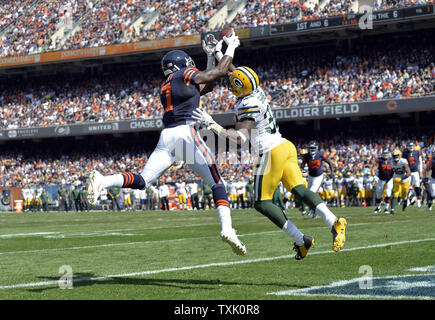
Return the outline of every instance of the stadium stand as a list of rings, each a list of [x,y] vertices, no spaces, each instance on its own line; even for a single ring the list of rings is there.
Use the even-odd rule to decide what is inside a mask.
[[[289,108],[297,106],[386,99],[391,98],[397,99],[429,95],[435,93],[435,85],[433,81],[435,71],[433,31],[419,33],[418,38],[411,35],[406,38],[406,44],[396,45],[405,38],[391,39],[386,43],[386,37],[357,40],[352,48],[329,46],[321,48],[297,49],[284,48],[282,52],[274,52],[265,63],[262,52],[249,52],[249,60],[241,57],[239,61],[250,61],[250,66],[258,73],[262,86],[268,93],[274,108]],[[161,72],[158,66],[126,66],[121,64],[112,66],[106,71],[92,75],[62,75],[36,78],[31,81],[11,80],[0,84],[0,128],[13,128],[43,126],[70,123],[154,118],[161,115],[158,87],[162,79]],[[212,92],[202,98],[201,106],[210,112],[231,112],[235,100],[224,79]]]
[[[252,27],[262,25],[319,19],[323,17],[348,14],[357,12],[360,4],[359,0],[326,0],[322,1],[310,0],[275,1],[261,0],[237,1],[211,0],[196,2],[188,0],[182,1],[118,0],[114,1],[102,0],[71,0],[67,1],[31,0],[18,0],[0,4],[0,57],[25,55],[57,50],[65,50],[145,40],[166,38],[184,35],[197,34],[204,31],[218,30],[225,24],[232,24],[235,28]],[[372,2],[374,10],[380,10],[432,3],[434,0],[378,0]],[[226,15],[221,19],[218,12],[222,6],[231,7],[235,4],[242,8],[230,16]],[[215,19],[214,23],[208,22]]]
[[[104,137],[91,137],[86,144],[71,140],[67,142],[59,140],[48,143],[17,143],[6,152],[0,155],[0,184],[7,188],[19,187],[37,189],[41,187],[53,192],[50,200],[56,200],[56,191],[60,185],[65,185],[69,190],[73,186],[80,189],[87,184],[86,178],[92,168],[97,167],[104,174],[114,174],[120,170],[136,172],[141,170],[152,150],[149,144],[143,144],[144,135],[130,136],[127,140]],[[337,165],[337,170],[332,176],[340,174],[346,177],[355,177],[359,174],[367,177],[376,175],[374,169],[378,158],[384,148],[394,149],[395,148],[404,149],[408,141],[414,140],[421,151],[425,162],[429,154],[430,147],[435,141],[435,132],[426,128],[417,131],[411,126],[386,129],[372,124],[370,133],[361,129],[354,130],[352,134],[338,130],[297,136],[293,138],[298,150],[305,149],[309,141],[315,136],[319,142],[321,148]],[[224,179],[228,184],[233,177],[243,177],[244,181],[252,180],[253,176],[254,159],[247,151],[240,150],[236,153],[228,151],[220,151],[217,159]],[[170,169],[153,185],[176,182],[180,179],[187,182],[196,180],[196,175],[185,165],[178,169]],[[282,129],[285,136],[289,134],[285,125]],[[196,181],[203,187],[202,180]]]

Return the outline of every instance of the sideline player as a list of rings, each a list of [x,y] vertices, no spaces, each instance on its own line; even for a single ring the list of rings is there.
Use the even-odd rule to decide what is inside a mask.
[[[176,191],[179,203],[180,209],[181,210],[187,210],[187,196],[186,183],[180,178],[179,177],[179,181],[175,183]]]
[[[335,167],[331,160],[328,158],[324,152],[319,150],[319,144],[315,141],[310,141],[308,147],[308,152],[302,155],[302,169],[307,163],[308,167],[308,189],[313,192],[317,193],[322,185],[324,178],[324,174],[322,164],[323,161],[329,164],[331,173],[335,172]],[[307,214],[308,216],[313,215],[313,219],[317,216],[313,210],[309,210]]]
[[[426,166],[424,170],[423,176],[425,181],[424,182],[427,187],[427,192],[428,196],[427,203],[429,212],[430,211],[432,211],[432,206],[433,200],[435,197],[435,159],[432,157],[435,157],[435,146],[433,146],[432,149],[431,155],[428,156],[428,161],[426,162]]]
[[[377,174],[378,179],[375,192],[376,202],[376,207],[373,212],[374,214],[381,212],[381,204],[382,198],[385,192],[385,207],[384,211],[386,214],[390,214],[389,208],[391,204],[391,200],[393,188],[393,174],[391,156],[391,152],[387,149],[383,149],[382,153],[380,158],[378,158]]]
[[[402,156],[407,160],[411,171],[411,185],[415,192],[415,197],[412,198],[414,199],[410,204],[414,204],[416,196],[418,209],[421,207],[421,198],[420,175],[423,169],[423,165],[422,156],[420,151],[416,149],[415,143],[411,141],[403,152]]]
[[[296,260],[304,259],[314,242],[313,238],[302,233],[272,201],[273,194],[281,180],[286,189],[293,193],[295,197],[306,203],[310,208],[320,215],[331,229],[333,237],[333,249],[336,253],[341,250],[345,242],[345,230],[347,222],[344,218],[337,218],[329,209],[319,196],[305,187],[303,183],[301,171],[298,164],[297,152],[293,143],[282,137],[280,133],[265,93],[259,86],[259,80],[257,74],[251,69],[247,67],[237,67],[231,66],[232,73],[230,79],[232,93],[238,98],[235,108],[237,122],[234,129],[225,129],[214,121],[208,113],[198,108],[194,112],[194,118],[202,125],[210,129],[219,136],[229,140],[230,142],[242,145],[250,141],[258,158],[255,168],[255,209],[268,218],[293,239]],[[219,62],[221,55],[218,45],[216,51],[216,57]]]
[[[246,247],[238,238],[232,226],[231,211],[229,205],[227,192],[215,160],[214,156],[194,127],[195,122],[191,114],[200,105],[200,96],[211,91],[215,80],[227,75],[233,59],[235,50],[241,44],[234,31],[231,36],[223,38],[227,45],[225,54],[217,66],[213,66],[215,61],[213,56],[209,56],[207,63],[207,70],[201,71],[196,68],[193,60],[188,54],[180,50],[173,50],[164,55],[161,61],[161,66],[165,79],[160,89],[160,99],[164,110],[163,121],[165,128],[161,131],[159,141],[140,175],[127,172],[109,176],[104,176],[95,170],[90,173],[88,192],[88,200],[90,204],[94,205],[102,188],[107,188],[111,186],[118,186],[123,188],[144,189],[158,178],[177,160],[183,160],[195,173],[203,178],[206,183],[212,186],[214,202],[220,219],[222,229],[220,235],[222,240],[230,245],[235,253],[239,255],[246,255]],[[204,51],[206,47],[203,42]]]
[[[393,196],[391,208],[391,214],[394,214],[395,205],[399,197],[402,199],[402,211],[405,211],[409,203],[408,193],[410,184],[411,174],[410,168],[407,160],[401,157],[401,153],[399,149],[395,149],[392,154],[393,158],[392,166],[393,174],[393,183],[394,181],[393,190]]]

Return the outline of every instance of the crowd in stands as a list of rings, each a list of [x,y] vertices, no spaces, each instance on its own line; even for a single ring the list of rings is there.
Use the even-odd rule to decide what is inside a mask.
[[[219,23],[212,29],[208,27],[208,21],[226,1],[220,0],[193,1],[189,0],[178,1],[124,0],[13,0],[0,3],[0,57],[11,56],[18,56],[56,50],[64,50],[107,45],[135,41],[165,38],[184,35],[196,34],[204,31],[219,30],[224,23]],[[260,25],[317,19],[322,17],[348,14],[358,11],[358,4],[351,0],[332,0],[321,3],[304,0],[273,1],[267,0],[249,0],[243,10],[239,12],[231,23],[235,28],[252,27]],[[433,2],[433,0],[375,0],[373,9],[378,10],[424,4]],[[148,13],[158,12],[157,20],[147,25]],[[64,26],[63,36],[52,38]],[[141,23],[135,24],[140,17],[144,18]]]
[[[101,0],[83,16],[80,22],[80,30],[76,32],[71,36],[66,39],[65,43],[58,46],[58,49],[72,49],[101,46],[125,42],[124,37],[128,38],[130,34],[134,29],[130,27],[137,19],[159,5],[159,2],[148,0],[131,0],[127,1],[123,0]]]
[[[96,168],[104,175],[114,174],[123,171],[140,172],[144,166],[153,148],[153,143],[127,145],[120,142],[112,142],[107,145],[100,141],[99,146],[94,151],[92,146],[82,144],[74,146],[67,146],[60,152],[58,147],[46,145],[46,150],[40,150],[41,146],[31,146],[22,150],[18,147],[14,149],[6,150],[0,156],[0,185],[8,187],[42,184],[49,185],[71,184],[79,180],[84,184],[91,169]],[[415,139],[424,153],[435,143],[435,132],[431,131],[418,135],[393,131],[395,134],[381,135],[364,135],[356,134],[352,136],[343,133],[335,135],[331,134],[319,140],[320,146],[335,163],[338,170],[342,172],[358,172],[374,168],[378,157],[384,147],[393,150],[397,148],[403,150],[410,139]],[[253,178],[253,170],[255,158],[248,150],[240,150],[233,152],[219,150],[217,158],[217,162],[224,179],[228,180],[232,177],[244,177],[248,179]],[[173,182],[181,178],[184,181],[192,180],[195,175],[186,164],[179,169],[172,168],[162,176],[161,181],[165,181],[169,177]],[[298,150],[305,148],[310,138],[301,135],[297,137],[289,137],[295,144]]]
[[[115,141],[108,142],[112,149],[106,147],[100,140],[101,146],[93,151],[87,150],[93,148],[84,146],[81,152],[77,151],[81,147],[72,145],[65,147],[72,152],[56,152],[56,146],[47,146],[46,152],[36,151],[37,146],[24,150],[17,148],[12,148],[0,155],[0,185],[6,188],[17,187],[34,190],[42,194],[43,189],[52,186],[59,187],[63,186],[70,190],[77,190],[77,200],[75,206],[77,210],[90,210],[85,200],[86,196],[85,192],[89,171],[95,168],[105,175],[114,174],[125,171],[140,172],[146,163],[152,147],[152,143],[140,145],[134,144],[129,146],[121,143],[118,149]],[[409,131],[399,131],[391,129],[387,135],[378,133],[363,135],[359,133],[352,135],[342,133],[322,132],[319,139],[320,147],[333,162],[336,166],[336,172],[329,172],[329,167],[325,166],[325,180],[340,174],[347,178],[375,177],[377,160],[385,148],[392,150],[398,148],[403,151],[409,141],[414,140],[423,157],[424,164],[427,160],[435,141],[435,131],[431,130],[422,133],[415,130]],[[219,152],[217,160],[220,171],[228,187],[228,193],[235,193],[233,185],[240,183],[244,186],[251,184],[251,194],[254,177],[254,166],[256,159],[248,150],[239,150],[235,152]],[[151,193],[147,196],[153,204],[149,209],[159,209],[159,198],[157,190],[163,183],[173,187],[175,182],[197,183],[202,191],[206,189],[202,180],[195,175],[186,164],[175,164],[167,171],[153,184]],[[308,138],[302,135],[292,138],[299,152],[307,148]],[[252,207],[252,201],[245,195],[241,201],[232,199],[231,203],[234,208]],[[118,200],[122,200],[123,195],[132,193],[132,197],[140,197],[131,190],[117,191]],[[48,204],[47,199],[56,198],[48,195],[41,204]],[[119,209],[119,204],[112,203],[112,210]],[[307,168],[302,168],[305,176]],[[374,185],[365,187],[372,189]],[[287,194],[284,189],[283,195]],[[200,197],[200,201],[205,199]]]
[[[161,5],[158,8],[160,14],[157,20],[150,28],[146,29],[143,25],[139,27],[139,31],[132,34],[132,40],[136,41],[156,39],[167,38],[176,36],[197,34],[203,31],[207,31],[207,24],[209,20],[225,2],[224,0],[207,0],[198,2],[198,1],[185,0],[183,1],[170,0],[168,1],[162,1]]]
[[[357,42],[352,50],[328,47],[289,50],[284,52],[268,51],[248,52],[249,56],[238,55],[234,63],[247,64],[257,72],[263,88],[269,96],[273,108],[285,108],[301,106],[385,99],[396,99],[430,95],[435,92],[435,62],[434,58],[435,44],[432,40],[433,32],[405,38],[395,39],[376,38],[373,42],[366,39]],[[120,64],[112,66],[106,71],[92,75],[61,75],[31,79],[13,79],[0,83],[0,129],[57,125],[61,124],[83,122],[96,122],[150,118],[162,116],[162,110],[159,97],[159,87],[163,78],[158,64],[142,66],[128,66]],[[201,107],[212,113],[232,111],[235,100],[229,89],[226,78],[215,85],[215,90],[201,98]],[[270,58],[264,60],[264,54]]]
[[[82,13],[92,8],[93,4],[96,0],[70,0],[66,1],[56,0],[38,0],[40,1],[33,0],[29,1],[25,0],[19,1],[12,1],[12,8],[9,1],[4,1],[5,5],[0,8],[5,16],[3,21],[9,21],[8,25],[4,25],[4,29],[0,37],[0,56],[18,56],[31,54],[58,49],[51,39],[54,33],[62,24],[67,25],[68,23],[72,24]]]

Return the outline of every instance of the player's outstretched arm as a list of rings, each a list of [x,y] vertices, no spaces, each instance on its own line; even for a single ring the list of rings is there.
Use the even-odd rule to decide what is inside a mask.
[[[247,141],[250,134],[251,129],[253,128],[255,123],[253,119],[246,118],[241,121],[237,122],[234,129],[226,129],[221,126],[215,122],[213,118],[205,111],[198,108],[193,111],[193,118],[200,124],[206,127],[211,130],[219,136],[229,140],[234,143],[238,145],[242,145]]]
[[[193,80],[196,84],[200,85],[201,90],[201,85],[205,85],[213,82],[217,79],[226,75],[229,69],[232,64],[233,59],[235,50],[240,44],[238,37],[234,34],[230,37],[224,37],[223,39],[227,44],[228,46],[225,54],[219,62],[218,65],[212,68],[202,71],[197,74]]]

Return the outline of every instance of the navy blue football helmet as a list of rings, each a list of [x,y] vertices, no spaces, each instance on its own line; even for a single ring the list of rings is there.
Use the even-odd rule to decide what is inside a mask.
[[[313,155],[315,155],[319,149],[319,146],[317,142],[315,141],[310,141],[308,147],[309,153]]]
[[[185,52],[181,50],[172,50],[164,55],[161,61],[162,70],[165,76],[189,66],[195,67],[195,64],[192,58]]]

